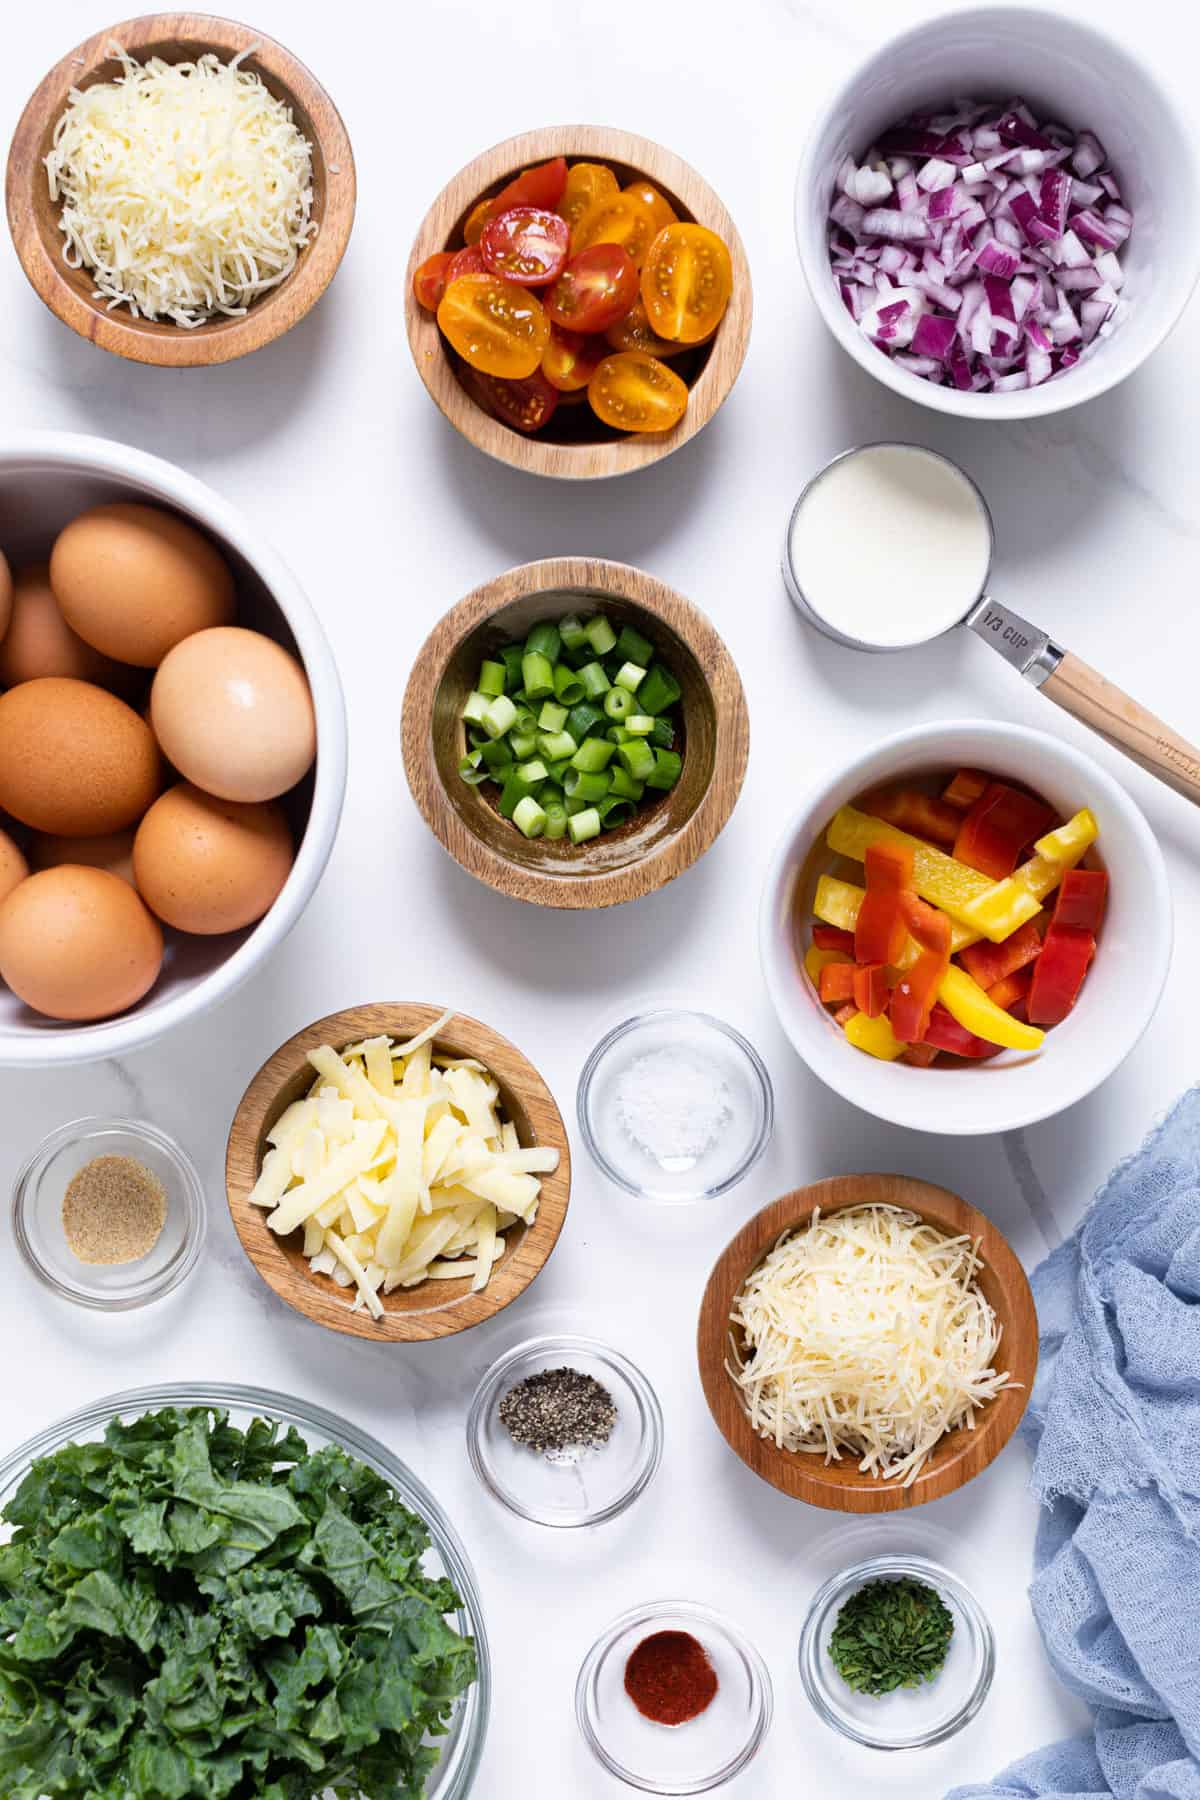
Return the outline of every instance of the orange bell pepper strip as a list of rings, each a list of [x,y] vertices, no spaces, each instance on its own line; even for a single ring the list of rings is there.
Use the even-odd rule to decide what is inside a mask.
[[[906,926],[901,904],[904,893],[912,888],[914,861],[912,851],[905,846],[885,842],[870,845],[865,848],[866,892],[855,924],[855,958],[861,964],[893,964],[905,946]]]
[[[961,814],[942,801],[917,788],[879,789],[861,800],[861,810],[868,815],[885,820],[900,829],[949,849],[953,848],[962,824]]]
[[[1103,917],[1107,894],[1107,876],[1103,871],[1075,869],[1063,879],[1056,909],[1035,969],[1028,1002],[1028,1018],[1038,1025],[1056,1025],[1066,1018],[1076,1002],[1096,950],[1096,931]]]
[[[988,992],[997,984],[1011,977],[1037,958],[1042,948],[1042,939],[1035,922],[1029,921],[1001,944],[992,944],[985,941],[963,948],[960,960],[974,980]]]
[[[881,1015],[888,1009],[889,991],[886,966],[880,963],[858,966],[853,969],[851,995],[858,1009],[872,1019]]]
[[[804,956],[804,970],[815,987],[819,987],[821,973],[826,966],[843,964],[853,967],[853,959],[841,951],[821,949],[814,944],[809,947]]]
[[[852,1002],[848,1002],[832,1014],[836,1023],[844,1028],[850,1021],[858,1015],[858,1010]]]
[[[820,1000],[825,1004],[841,1004],[855,998],[855,979],[857,972],[855,965],[849,962],[828,963],[820,970],[818,990]]]
[[[1048,831],[1055,821],[1054,809],[1035,796],[1005,783],[993,780],[960,824],[952,853],[959,860],[999,881],[1012,874],[1024,849]]]
[[[909,933],[917,944],[921,953],[911,968],[903,972],[892,993],[889,1017],[895,1037],[906,1043],[921,1043],[925,1037],[933,1008],[938,998],[942,982],[950,966],[951,944],[951,926],[948,917],[912,894],[906,894],[901,897],[902,914]]]
[[[943,802],[961,812],[967,812],[980,798],[988,785],[990,777],[981,771],[968,769],[959,769],[941,796]]]
[[[1026,998],[1033,980],[1034,970],[1031,965],[1026,966],[1006,976],[985,990],[990,1001],[1006,1012],[1013,1012],[1016,1006]]]
[[[832,924],[816,922],[812,928],[812,944],[820,949],[840,951],[853,959],[855,947],[853,929],[840,928]]]

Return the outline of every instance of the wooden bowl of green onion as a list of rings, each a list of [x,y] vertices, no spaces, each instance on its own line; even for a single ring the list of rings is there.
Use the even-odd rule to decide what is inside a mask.
[[[416,659],[403,704],[402,738],[406,773],[417,807],[444,848],[471,874],[514,899],[566,909],[593,909],[636,899],[662,887],[708,851],[730,816],[745,778],[749,741],[748,715],[740,677],[721,639],[702,612],[666,585],[629,565],[562,557],[519,566],[474,591],[442,617]]]

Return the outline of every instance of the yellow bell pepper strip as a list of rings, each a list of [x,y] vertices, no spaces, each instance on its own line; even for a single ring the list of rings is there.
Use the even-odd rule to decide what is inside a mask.
[[[1044,1041],[1045,1033],[1014,1018],[997,1005],[961,967],[952,964],[943,975],[938,991],[938,998],[955,1020],[973,1035],[1006,1048],[1029,1051],[1038,1049]]]
[[[868,1017],[865,1013],[859,1012],[845,1024],[845,1034],[848,1042],[856,1048],[885,1061],[894,1061],[904,1054],[906,1046],[895,1037],[886,1013],[875,1017]]]
[[[864,863],[867,849],[877,844],[910,849],[913,857],[913,886],[921,898],[967,924],[974,924],[963,911],[971,901],[977,901],[996,885],[985,876],[921,840],[881,820],[846,805],[835,815],[827,830],[826,841],[831,851]]]
[[[957,915],[973,930],[995,942],[1002,942],[1040,911],[1042,903],[1058,887],[1064,875],[1076,866],[1098,835],[1098,824],[1090,809],[1083,809],[1065,824],[1037,841],[1034,856],[1007,878],[992,885],[986,893],[967,902]]]
[[[819,879],[813,904],[814,916],[830,925],[852,933],[865,891],[856,885],[824,874]],[[979,935],[956,921],[951,921],[951,955],[979,940]],[[897,966],[910,968],[919,954],[919,948],[910,938]]]
[[[821,971],[828,965],[843,963],[853,964],[853,959],[841,951],[821,949],[813,944],[806,952],[804,962],[805,971],[815,986],[819,987]]]

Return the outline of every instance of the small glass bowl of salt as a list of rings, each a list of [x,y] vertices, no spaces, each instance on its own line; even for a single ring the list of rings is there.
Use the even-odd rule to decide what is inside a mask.
[[[580,1129],[591,1155],[608,1178],[634,1196],[664,1203],[687,1203],[719,1196],[741,1181],[765,1151],[773,1129],[774,1103],[771,1080],[760,1056],[741,1034],[711,1014],[663,1008],[634,1016],[610,1030],[589,1055],[579,1082],[577,1106]]]

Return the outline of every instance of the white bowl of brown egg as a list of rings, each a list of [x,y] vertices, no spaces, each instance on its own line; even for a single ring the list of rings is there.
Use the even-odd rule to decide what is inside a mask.
[[[73,434],[31,433],[0,445],[0,1066],[60,1064],[129,1053],[230,993],[280,942],[309,902],[332,848],[346,787],[345,713],[335,665],[320,623],[291,572],[237,512],[205,485],[165,461],[115,443]]]

